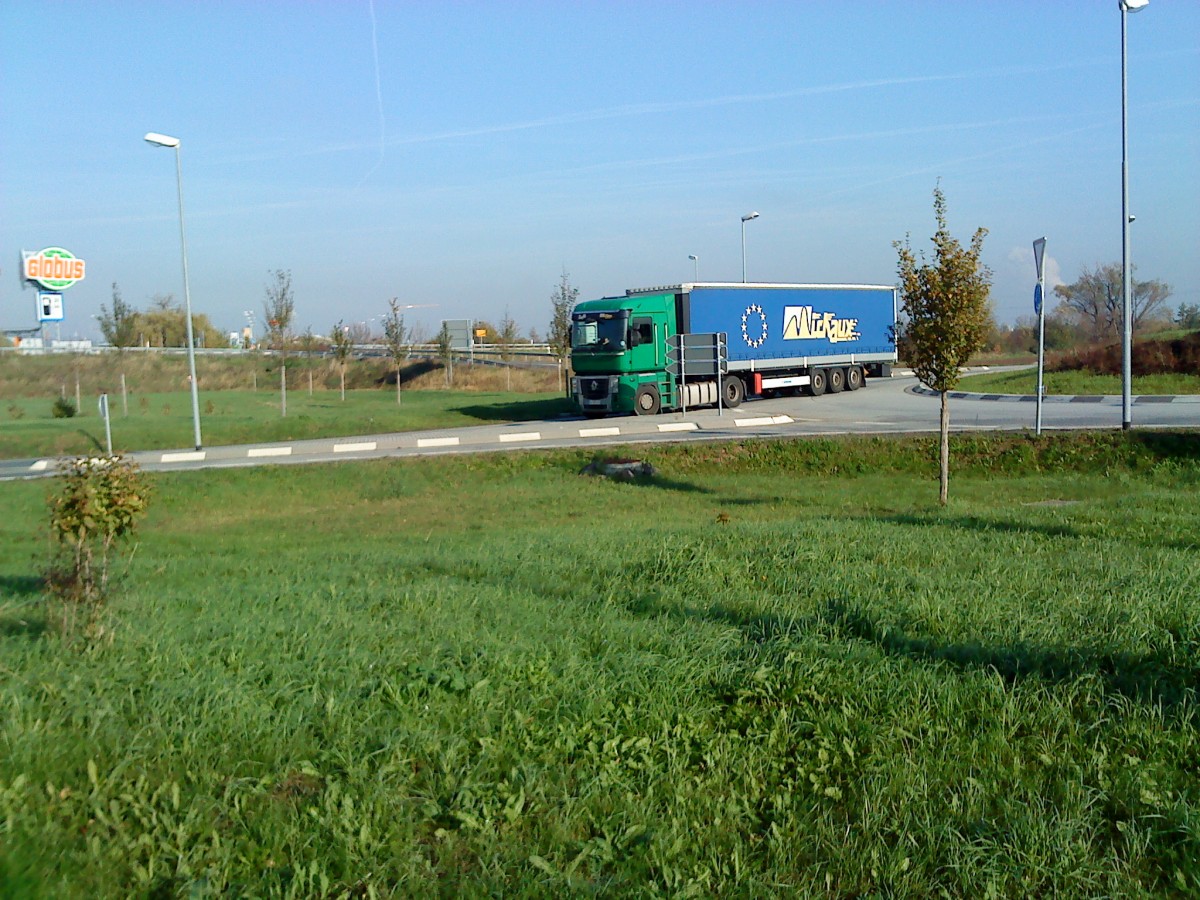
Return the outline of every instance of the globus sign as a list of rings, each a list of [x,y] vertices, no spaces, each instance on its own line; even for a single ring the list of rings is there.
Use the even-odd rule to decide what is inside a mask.
[[[51,290],[60,290],[70,287],[85,278],[85,261],[77,258],[69,251],[59,247],[49,247],[35,253],[26,253],[24,257],[24,279],[34,281]]]

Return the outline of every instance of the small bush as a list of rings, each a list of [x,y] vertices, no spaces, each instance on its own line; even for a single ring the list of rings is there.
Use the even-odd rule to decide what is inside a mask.
[[[61,396],[55,399],[52,409],[53,418],[73,418],[77,413],[77,409],[73,402],[66,398]]]
[[[118,542],[133,535],[137,521],[145,511],[149,497],[149,489],[135,463],[119,456],[78,458],[64,462],[60,469],[60,493],[50,498],[50,531],[61,553],[51,564],[46,576],[46,585],[52,600],[58,601],[62,633],[69,638],[81,625],[90,631],[97,625],[100,611],[107,597],[111,555]]]
[[[11,403],[8,407],[8,412],[11,418],[15,420],[21,419],[24,415],[24,409],[15,403]]]

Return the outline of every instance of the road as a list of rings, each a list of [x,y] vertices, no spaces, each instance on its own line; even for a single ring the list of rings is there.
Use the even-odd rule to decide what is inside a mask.
[[[300,464],[361,459],[474,453],[526,448],[592,447],[755,437],[787,437],[852,434],[898,434],[937,431],[939,398],[923,389],[912,376],[902,376],[883,381],[871,381],[860,391],[818,398],[799,396],[751,401],[736,410],[701,409],[650,417],[625,416],[596,420],[570,418],[462,428],[264,444],[213,447],[202,450],[148,451],[129,454],[145,471],[169,471],[279,464]],[[1033,397],[952,393],[950,403],[952,431],[1032,431],[1036,404]],[[1121,398],[1117,397],[1048,397],[1043,405],[1043,430],[1120,428]],[[1133,428],[1200,427],[1200,396],[1136,398],[1133,409]],[[55,459],[0,460],[0,480],[54,475]]]

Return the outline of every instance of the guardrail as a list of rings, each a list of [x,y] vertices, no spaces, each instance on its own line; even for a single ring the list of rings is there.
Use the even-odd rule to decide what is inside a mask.
[[[25,355],[98,355],[119,352],[137,354],[186,355],[186,347],[148,347],[138,346],[119,348],[108,345],[29,347],[0,347],[0,354],[7,353]],[[546,344],[523,344],[507,346],[496,344],[478,344],[469,350],[455,350],[452,355],[459,360],[472,356],[503,360],[507,358],[530,357],[553,360],[557,359]],[[207,348],[196,347],[195,356],[233,357],[249,355],[276,356],[278,351],[268,348]],[[386,357],[390,352],[386,344],[363,343],[353,345],[352,352],[358,358]],[[439,356],[441,351],[436,344],[415,344],[407,347],[407,356]],[[306,350],[293,348],[288,351],[290,356],[296,357],[309,355]],[[325,358],[334,355],[330,350],[313,351],[311,355]]]

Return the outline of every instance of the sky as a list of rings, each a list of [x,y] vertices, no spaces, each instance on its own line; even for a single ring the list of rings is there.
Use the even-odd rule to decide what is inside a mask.
[[[117,284],[125,301],[144,310],[155,295],[183,296],[175,152],[143,142],[147,131],[179,137],[191,304],[223,331],[239,330],[249,309],[261,325],[266,287],[275,269],[292,272],[296,330],[327,334],[337,321],[377,324],[395,297],[419,335],[432,336],[443,319],[515,320],[522,332],[546,333],[552,292],[565,271],[583,300],[684,281],[741,281],[743,214],[761,213],[744,227],[748,281],[894,284],[897,239],[930,249],[935,187],[946,195],[950,231],[965,244],[981,226],[997,321],[1032,315],[1033,239],[1047,237],[1047,288],[1121,257],[1121,14],[1116,0],[754,2],[355,0],[248,0],[39,2],[7,0],[0,7],[0,328],[33,328],[35,295],[20,279],[20,251],[60,245],[87,262],[87,279],[65,291],[62,337],[100,337],[95,318]],[[1172,285],[1171,306],[1200,302],[1200,1],[1153,0],[1128,20],[1128,91],[1132,256],[1139,275]]]

